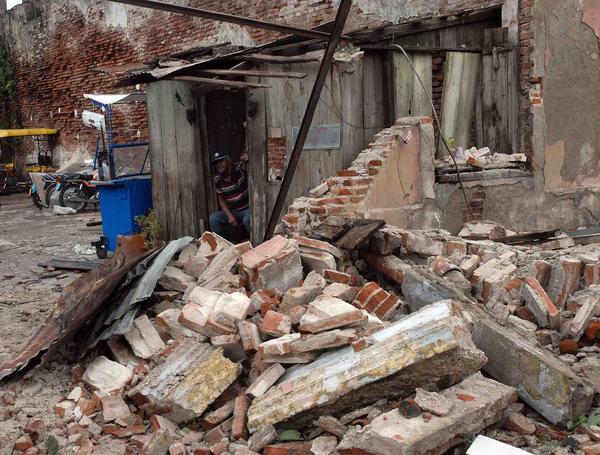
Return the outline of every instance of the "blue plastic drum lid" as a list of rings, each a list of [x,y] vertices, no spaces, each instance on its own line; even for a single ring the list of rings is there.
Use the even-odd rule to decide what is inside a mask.
[[[104,236],[106,240],[106,249],[113,252],[116,248],[116,243],[118,235],[132,235],[140,232],[140,226],[135,222],[136,217],[147,214],[148,210],[152,208],[152,189],[150,176],[137,176],[118,179],[98,185]]]

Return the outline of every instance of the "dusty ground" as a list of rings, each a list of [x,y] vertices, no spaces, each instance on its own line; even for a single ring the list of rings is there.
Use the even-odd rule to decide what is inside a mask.
[[[99,213],[91,212],[70,216],[54,216],[50,210],[38,211],[25,195],[0,196],[0,361],[8,359],[22,347],[46,318],[53,307],[62,289],[78,277],[78,273],[57,271],[49,273],[47,269],[38,265],[51,259],[98,260],[95,255],[84,255],[76,252],[76,245],[87,247],[100,237],[101,227],[86,228],[86,222],[100,218]],[[0,384],[0,454],[12,453],[12,441],[22,433],[21,427],[27,423],[28,417],[41,416],[52,426],[52,407],[68,391],[72,366],[62,365],[60,361],[49,368],[42,367],[36,370],[36,375],[29,375]]]

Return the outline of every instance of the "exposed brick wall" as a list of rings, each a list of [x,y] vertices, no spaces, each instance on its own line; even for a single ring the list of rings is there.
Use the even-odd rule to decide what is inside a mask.
[[[312,189],[307,197],[299,197],[289,206],[287,214],[282,217],[281,227],[286,235],[305,235],[329,216],[338,216],[348,218],[372,218],[374,213],[383,208],[372,204],[370,197],[382,181],[379,177],[385,174],[385,168],[396,168],[397,162],[391,158],[402,157],[403,151],[411,148],[410,142],[416,145],[417,153],[424,153],[420,146],[423,125],[431,126],[432,121],[430,117],[399,119],[395,125],[376,134],[369,146],[357,156],[349,168],[339,171],[336,176],[329,178],[320,185]],[[387,177],[382,178],[387,190],[398,201],[401,197],[401,189],[396,187],[397,182],[391,183]],[[431,183],[433,179],[433,170],[424,169],[422,165],[416,167],[414,174],[421,174],[417,181],[421,184],[427,185],[426,173],[431,172]],[[401,206],[396,210],[402,210]]]
[[[532,129],[532,115],[530,111],[532,103],[536,103],[540,102],[541,84],[541,78],[533,74],[533,67],[532,54],[534,50],[533,22],[533,4],[534,0],[520,0],[519,5],[519,16],[518,14],[519,28],[520,74],[520,114],[521,140],[523,151],[531,156],[532,143],[531,145]]]
[[[228,40],[233,34],[242,41],[260,43],[280,37],[275,33],[223,24],[214,21],[123,6],[102,0],[25,0],[23,4],[0,16],[0,35],[5,33],[17,75],[21,116],[24,127],[44,126],[60,128],[61,132],[58,143],[63,159],[80,150],[93,150],[97,132],[83,127],[80,117],[82,109],[91,109],[91,104],[83,99],[82,94],[88,92],[106,93],[130,91],[134,87],[118,88],[114,86],[120,77],[91,73],[90,68],[142,62],[149,59],[205,44]],[[292,24],[298,27],[313,27],[334,18],[337,7],[336,0],[283,0],[252,2],[237,0],[220,1],[212,0],[189,0],[180,2],[191,6]],[[145,106],[117,107],[115,115],[115,131],[117,141],[131,141],[147,138]],[[446,0],[419,7],[419,11],[426,15],[445,14],[499,4],[501,0]],[[359,2],[355,2],[347,28],[356,28],[369,24],[380,23],[386,18],[364,15]],[[407,5],[406,20],[415,19]]]
[[[279,179],[283,176],[284,166],[287,148],[287,137],[268,137],[267,141],[268,174],[270,182]]]

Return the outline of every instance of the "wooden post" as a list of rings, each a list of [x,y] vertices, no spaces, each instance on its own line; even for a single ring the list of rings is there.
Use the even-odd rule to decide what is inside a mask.
[[[444,76],[441,119],[441,134],[450,142],[458,146],[465,148],[470,145],[471,139],[472,122],[475,105],[475,99],[477,92],[477,85],[481,64],[481,55],[476,53],[458,52],[449,52],[447,55]],[[447,152],[441,137],[438,149],[438,157],[446,156]]]
[[[265,236],[265,241],[272,237],[281,211],[283,207],[289,188],[292,182],[295,170],[301,155],[324,84],[332,64],[334,54],[342,35],[345,24],[352,2],[351,0],[341,0],[334,26],[319,71],[318,75],[309,100],[301,126],[290,159],[283,182],[281,187],[272,213],[269,222]]]

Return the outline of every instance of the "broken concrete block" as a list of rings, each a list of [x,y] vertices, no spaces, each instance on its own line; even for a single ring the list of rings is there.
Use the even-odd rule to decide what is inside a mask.
[[[198,278],[197,284],[208,289],[216,290],[222,288],[224,283],[228,281],[235,281],[231,271],[238,262],[241,255],[251,250],[252,247],[249,241],[236,245],[229,246],[218,252],[207,267]]]
[[[430,392],[420,388],[416,389],[415,401],[418,407],[422,410],[441,417],[446,416],[451,412],[453,404],[451,400],[436,392]]]
[[[259,330],[257,326],[253,323],[249,321],[241,321],[238,325],[238,329],[241,340],[242,345],[245,351],[249,353],[253,353],[257,351],[259,347],[262,342]]]
[[[305,352],[321,350],[348,345],[355,341],[357,337],[355,330],[351,329],[337,329],[313,334],[303,334],[298,338],[290,342],[290,348],[292,352]]]
[[[275,235],[272,239],[243,254],[240,259],[240,273],[247,287],[252,290],[265,289],[274,290],[282,294],[289,289],[297,286],[303,277],[302,266],[297,242]]]
[[[193,337],[197,336],[197,333],[185,327],[178,321],[181,314],[181,309],[173,308],[161,312],[156,316],[155,321],[156,326],[161,328],[170,335],[171,338],[175,339],[183,337]]]
[[[285,421],[294,426],[313,419],[317,415],[340,413],[377,400],[385,389],[386,398],[405,397],[413,393],[416,387],[436,383],[453,384],[476,371],[486,362],[486,358],[473,344],[461,312],[449,301],[431,305],[372,335],[374,344],[358,352],[348,347],[325,353],[315,362],[288,371],[280,380],[279,386],[272,388],[264,395],[255,399],[249,411],[249,428],[251,432],[265,425]],[[369,385],[374,382],[378,382],[376,388]]]
[[[121,396],[112,395],[108,395],[101,398],[103,421],[107,423],[119,418],[125,418],[131,414],[130,409],[122,398]]]
[[[329,253],[325,252],[311,252],[301,251],[300,253],[302,265],[309,271],[314,271],[322,275],[326,269],[331,269],[335,270],[337,267],[335,257]]]
[[[466,223],[458,234],[458,236],[474,240],[483,240],[488,239],[493,240],[499,238],[506,237],[506,229],[503,227],[497,224],[481,222],[469,222],[471,223]]]
[[[157,331],[146,315],[142,315],[135,319],[132,327],[129,332],[125,333],[124,337],[130,345],[135,355],[144,359],[151,359],[164,349],[165,345]]]
[[[553,424],[563,424],[584,414],[589,408],[592,402],[594,392],[589,382],[579,377],[565,364],[546,349],[539,347],[516,332],[502,327],[472,305],[469,308],[476,321],[472,334],[476,346],[486,354],[488,361],[484,368],[491,376],[505,384],[516,387],[520,398]]]
[[[558,309],[563,309],[570,294],[578,289],[579,283],[583,268],[582,262],[576,259],[568,258],[561,258],[556,260],[553,264],[548,284],[547,290],[548,294]]]
[[[396,409],[381,415],[363,429],[348,432],[338,447],[340,454],[350,453],[351,449],[360,449],[374,455],[386,455],[390,454],[405,455],[432,453],[442,453],[453,446],[461,443],[471,435],[476,434],[502,418],[504,409],[515,400],[515,390],[491,379],[485,378],[478,373],[439,393],[453,403],[452,409],[447,416],[433,416],[427,422],[421,417],[410,419],[405,417]]]
[[[321,416],[313,422],[314,426],[323,430],[340,438],[342,438],[348,429],[347,427],[338,421],[335,417],[331,416]]]
[[[402,282],[402,292],[411,311],[416,311],[438,301],[466,297],[453,289],[450,289],[443,280],[431,272],[422,268],[415,267],[406,273]]]
[[[92,387],[108,393],[120,391],[126,384],[130,383],[133,377],[133,370],[116,362],[110,360],[103,356],[99,356],[88,366],[82,377],[83,381]]]
[[[354,287],[341,283],[335,282],[330,284],[323,289],[323,295],[336,298],[348,302],[352,302],[356,295],[356,291]]]
[[[534,422],[520,413],[516,412],[510,412],[506,417],[504,424],[505,428],[511,431],[521,434],[525,434],[530,435],[536,432],[536,426]]]
[[[246,391],[246,394],[254,398],[264,395],[268,390],[286,371],[284,367],[279,364],[273,364],[258,377],[251,385]]]
[[[290,317],[284,314],[269,310],[265,315],[261,324],[260,329],[261,333],[275,337],[279,337],[290,333],[291,329],[291,321]]]
[[[403,239],[403,245],[408,252],[414,253],[423,256],[442,256],[444,252],[444,246],[443,242],[429,238],[422,234],[406,230]]]
[[[562,332],[563,337],[579,340],[585,331],[594,315],[596,307],[600,304],[600,297],[597,293],[584,290],[572,295],[571,300],[575,300],[580,306],[573,319],[564,325]]]
[[[300,320],[300,331],[315,333],[345,326],[362,321],[363,317],[361,310],[339,299],[323,296],[308,304],[307,311]]]
[[[320,436],[311,441],[311,455],[331,455],[335,453],[338,442],[337,438],[334,436]]]
[[[279,307],[280,311],[287,313],[292,308],[296,306],[304,306],[316,299],[323,291],[323,287],[319,285],[307,286],[306,282],[300,287],[294,287],[285,292],[283,296]],[[324,279],[322,283],[325,283]]]
[[[293,238],[298,244],[301,252],[313,253],[317,253],[322,252],[330,254],[338,259],[342,257],[342,253],[340,249],[334,246],[327,242],[300,236],[294,236]]]
[[[322,289],[326,286],[327,283],[324,277],[318,273],[313,271],[310,271],[306,277],[302,286],[305,287],[310,287],[314,286],[319,287]]]
[[[375,252],[381,255],[387,255],[391,254],[402,246],[404,231],[393,226],[386,225],[372,236],[370,240],[370,248]]]
[[[462,260],[459,267],[467,279],[471,279],[472,276],[475,270],[480,266],[481,260],[478,255],[472,255]]]
[[[262,360],[267,363],[299,364],[309,363],[315,360],[318,356],[318,352],[292,352],[285,354],[281,355],[265,354]]]
[[[301,335],[298,333],[292,333],[275,339],[264,342],[260,344],[260,349],[264,354],[269,355],[282,355],[291,353],[291,342],[300,339]]]
[[[190,294],[188,298],[188,302],[184,307],[180,316],[179,321],[183,326],[209,337],[236,333],[239,322],[245,319],[250,308],[250,300],[246,295],[239,292],[228,294],[208,290],[201,287],[196,287]]]
[[[165,416],[178,424],[201,416],[206,409],[237,377],[241,371],[241,367],[223,356],[221,349],[215,349],[211,345],[194,340],[186,340],[186,342],[175,346],[166,358],[164,362],[151,370],[138,385],[129,391],[128,395],[140,406],[149,406],[161,409],[169,409]]]
[[[162,277],[160,278],[159,283],[164,289],[176,291],[181,292],[185,292],[188,287],[196,281],[195,278],[189,275],[180,269],[172,266],[167,266],[164,272]]]
[[[356,295],[356,299],[351,303],[358,308],[363,309],[369,313],[375,315],[379,318],[385,320],[391,316],[401,303],[400,299],[396,296],[385,291],[376,282],[371,282],[362,287]]]
[[[527,277],[525,283],[523,290],[523,294],[527,307],[536,319],[538,326],[545,328],[546,327],[554,329],[558,329],[560,326],[560,314],[552,301],[540,284],[534,277]]]
[[[264,448],[266,446],[273,442],[278,437],[277,432],[272,425],[267,425],[262,427],[252,434],[248,440],[248,449],[252,450],[256,452],[261,452]]]

